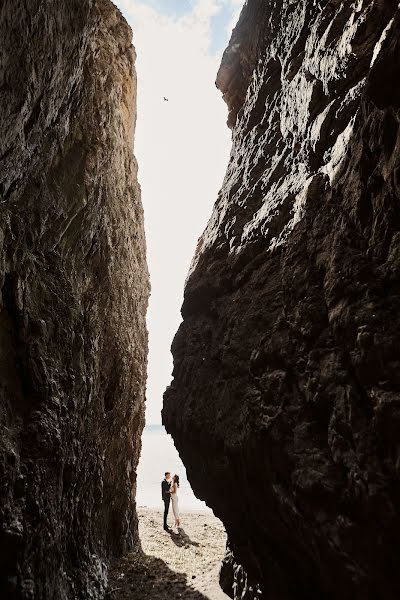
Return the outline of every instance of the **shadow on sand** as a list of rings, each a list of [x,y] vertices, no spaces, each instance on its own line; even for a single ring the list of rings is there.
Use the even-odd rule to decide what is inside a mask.
[[[179,547],[187,547],[192,546],[199,547],[199,543],[195,541],[191,540],[187,533],[186,533],[182,527],[178,527],[178,533],[176,533],[171,530],[170,533],[171,538],[175,545]]]
[[[190,587],[185,573],[177,573],[173,571],[160,559],[147,555],[141,550],[137,550],[123,559],[113,568],[109,578],[109,585],[105,596],[105,600],[171,600],[171,598],[181,598],[189,600],[209,600],[206,596]],[[189,542],[193,545],[198,545],[197,542]],[[172,535],[179,537],[180,533]]]

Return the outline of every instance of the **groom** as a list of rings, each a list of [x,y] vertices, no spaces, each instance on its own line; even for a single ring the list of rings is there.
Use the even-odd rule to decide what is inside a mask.
[[[171,476],[170,472],[165,472],[165,476],[164,480],[162,480],[161,484],[162,498],[164,502],[164,530],[169,532],[171,531],[167,524],[167,520],[169,509],[170,502],[171,498],[169,491],[171,486]]]

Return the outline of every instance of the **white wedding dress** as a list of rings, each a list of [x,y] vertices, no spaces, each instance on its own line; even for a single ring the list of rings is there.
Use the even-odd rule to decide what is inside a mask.
[[[177,487],[175,483],[173,490],[174,488],[174,492],[173,492],[169,495],[171,496],[172,508],[176,523],[180,519],[178,502]]]

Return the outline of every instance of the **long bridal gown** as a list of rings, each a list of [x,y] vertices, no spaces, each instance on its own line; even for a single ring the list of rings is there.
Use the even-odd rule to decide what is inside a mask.
[[[180,519],[178,502],[177,487],[175,483],[173,490],[174,488],[174,492],[170,494],[171,498],[173,514],[174,514],[176,524],[179,519]]]

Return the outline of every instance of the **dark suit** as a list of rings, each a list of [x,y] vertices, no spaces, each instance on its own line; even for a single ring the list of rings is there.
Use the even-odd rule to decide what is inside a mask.
[[[168,515],[170,502],[171,498],[169,492],[171,485],[165,478],[161,483],[162,498],[164,502],[165,509],[164,510],[164,528],[168,528],[167,521],[167,517]]]

